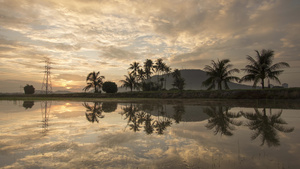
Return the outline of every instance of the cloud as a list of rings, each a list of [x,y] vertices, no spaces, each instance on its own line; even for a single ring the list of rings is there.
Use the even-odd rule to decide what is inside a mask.
[[[1,0],[0,5],[0,21],[1,25],[0,46],[1,71],[10,72],[20,72],[25,68],[32,72],[37,71],[42,64],[36,64],[37,60],[42,60],[44,56],[56,61],[56,74],[77,74],[84,77],[91,70],[101,69],[105,72],[119,72],[112,75],[116,79],[122,77],[126,72],[129,64],[134,61],[142,62],[146,59],[152,59],[163,58],[176,68],[181,68],[181,64],[188,68],[202,68],[212,60],[228,58],[240,69],[246,64],[245,56],[251,54],[253,50],[270,49],[275,50],[276,60],[296,63],[300,55],[299,49],[300,43],[298,18],[299,14],[298,7],[300,3],[296,0],[267,0],[263,1],[239,0],[232,0],[228,1],[220,0],[213,1],[199,0],[134,1],[126,0],[113,1],[93,0],[89,1],[77,0],[71,1],[49,0],[42,1],[20,0]],[[21,68],[17,69],[9,64],[16,64]],[[31,62],[34,66],[29,66]],[[295,86],[299,85],[293,82]]]
[[[105,47],[101,48],[103,49],[103,55],[102,53],[99,57],[101,58],[102,57],[106,58],[110,60],[122,60],[120,61],[129,60],[134,60],[138,58],[138,55],[136,53],[124,50],[124,49],[117,48],[113,46],[107,46],[109,47]]]
[[[87,78],[84,76],[82,76],[74,74],[60,74],[54,78],[59,79],[70,80],[75,81],[83,81]]]

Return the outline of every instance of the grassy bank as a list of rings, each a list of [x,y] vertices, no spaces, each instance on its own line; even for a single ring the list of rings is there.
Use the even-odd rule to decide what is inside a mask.
[[[83,98],[92,100],[95,99],[123,99],[121,100],[128,99],[158,99],[156,98],[163,99],[300,99],[300,88],[289,88],[287,89],[267,89],[263,90],[259,89],[245,90],[226,90],[220,91],[214,90],[210,91],[204,90],[172,91],[158,91],[144,92],[140,91],[109,94],[103,93],[80,93],[58,94],[35,94],[31,95],[19,94],[18,95],[2,94],[0,95],[0,99],[14,99],[21,98],[22,100],[27,99],[51,100],[70,99],[74,100]]]

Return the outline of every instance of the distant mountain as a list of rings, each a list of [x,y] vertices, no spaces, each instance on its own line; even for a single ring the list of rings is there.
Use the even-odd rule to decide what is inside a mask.
[[[206,90],[207,88],[202,86],[202,82],[206,80],[208,77],[205,71],[198,69],[182,69],[184,70],[180,70],[181,74],[181,75],[185,80],[185,90]],[[232,89],[252,89],[252,86],[235,83],[228,83],[229,88]],[[174,80],[171,74],[169,76],[165,75],[160,76],[159,78],[163,77],[163,78],[167,79],[167,83],[166,87],[168,90],[174,87],[172,85]],[[150,81],[155,82],[157,82],[157,75],[155,75],[150,78]],[[129,89],[125,90],[125,88],[117,88],[119,89],[118,92],[127,92],[131,90]]]
[[[202,82],[206,80],[208,77],[205,71],[198,69],[182,69],[184,70],[180,70],[181,74],[181,75],[185,80],[186,85],[185,86],[185,90],[204,90],[208,88],[202,86]],[[228,83],[230,89],[250,89],[253,87],[251,86],[245,85],[236,83]],[[168,75],[164,75],[161,77],[166,78],[167,78],[167,83],[166,88],[169,89],[173,88],[173,86],[172,85],[174,80],[173,79],[172,75],[166,76]],[[156,75],[151,78],[151,81],[156,82],[157,82],[157,77]]]

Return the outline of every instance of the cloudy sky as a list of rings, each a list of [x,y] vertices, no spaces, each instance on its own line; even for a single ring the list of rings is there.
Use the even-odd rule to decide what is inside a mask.
[[[229,58],[236,68],[243,68],[247,63],[246,59],[247,55],[255,56],[254,50],[271,49],[275,51],[275,62],[285,61],[289,63],[292,68],[287,68],[280,78],[283,83],[288,83],[290,87],[300,86],[298,73],[300,73],[300,37],[299,33],[300,27],[300,1],[296,0],[166,0],[139,0],[135,1],[123,0],[72,0],[68,1],[54,0],[0,0],[0,92],[19,92],[22,85],[33,84],[38,91],[42,85],[43,78],[44,58],[49,57],[52,62],[52,84],[54,90],[62,90],[81,91],[85,84],[85,79],[88,73],[94,71],[99,71],[106,77],[105,81],[113,81],[118,83],[127,73],[129,64],[135,61],[142,63],[147,59],[163,58],[166,63],[174,69],[202,69],[213,60]],[[239,77],[245,75],[241,73]]]

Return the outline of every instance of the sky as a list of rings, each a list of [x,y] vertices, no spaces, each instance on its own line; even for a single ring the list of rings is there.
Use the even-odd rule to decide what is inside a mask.
[[[129,65],[135,61],[141,64],[147,59],[155,60],[161,58],[173,69],[202,69],[213,60],[229,59],[235,68],[242,69],[248,63],[246,59],[247,55],[253,56],[257,55],[254,50],[271,49],[275,51],[274,63],[283,61],[289,63],[291,67],[286,69],[279,77],[282,83],[288,83],[290,87],[300,87],[300,39],[300,0],[159,0],[70,0],[66,1],[56,0],[0,0],[0,92],[18,92],[23,91],[22,87],[28,84],[33,85],[37,91],[41,89],[44,76],[45,57],[52,61],[51,78],[53,90],[81,91],[86,84],[86,76],[93,71],[100,71],[101,75],[105,76],[105,81],[113,81],[119,85],[128,71]],[[245,76],[243,72],[235,75],[239,77]]]

